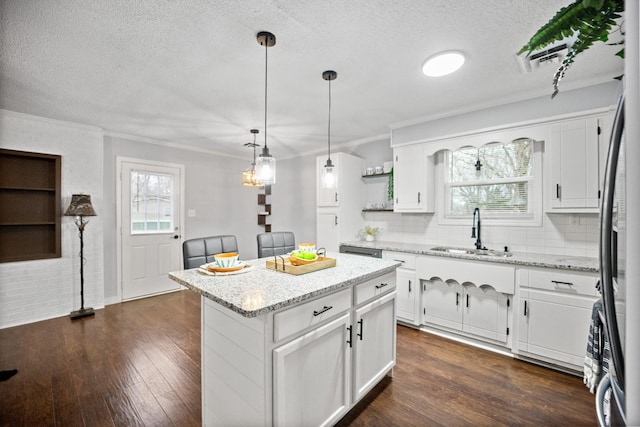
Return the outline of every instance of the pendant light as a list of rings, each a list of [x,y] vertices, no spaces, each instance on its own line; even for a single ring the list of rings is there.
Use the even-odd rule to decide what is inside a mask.
[[[274,46],[276,42],[275,36],[271,32],[262,31],[257,34],[257,40],[259,44],[265,47],[265,104],[264,145],[262,152],[256,161],[256,167],[257,181],[263,185],[268,185],[275,184],[276,180],[276,159],[270,155],[267,143],[267,82],[268,48]]]
[[[257,179],[255,166],[256,164],[256,147],[260,145],[256,143],[256,136],[260,131],[256,129],[252,129],[250,131],[253,135],[253,142],[249,142],[243,145],[247,147],[253,147],[253,161],[250,168],[245,169],[242,173],[242,185],[249,187],[263,187],[263,184],[259,183]]]
[[[334,166],[330,157],[330,153],[331,117],[331,81],[337,79],[337,72],[330,70],[322,72],[323,79],[329,81],[328,109],[328,158],[323,170],[322,181],[322,188],[335,188],[337,181],[334,171]]]

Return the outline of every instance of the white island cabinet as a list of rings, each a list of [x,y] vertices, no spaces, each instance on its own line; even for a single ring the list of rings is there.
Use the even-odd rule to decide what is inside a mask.
[[[333,425],[343,416],[395,366],[396,329],[395,272],[398,262],[343,254],[329,254],[337,259],[336,267],[297,276],[265,269],[265,259],[247,261],[252,271],[232,276],[206,276],[192,270],[170,273],[171,278],[202,294],[202,381],[203,425],[300,426]]]

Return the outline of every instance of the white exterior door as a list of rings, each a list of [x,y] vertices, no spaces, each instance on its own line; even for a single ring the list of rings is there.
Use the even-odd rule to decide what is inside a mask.
[[[119,159],[120,181],[119,214],[120,246],[121,295],[123,301],[176,290],[181,288],[176,282],[168,278],[167,273],[181,269],[182,176],[184,175],[183,166],[140,161],[127,161]]]

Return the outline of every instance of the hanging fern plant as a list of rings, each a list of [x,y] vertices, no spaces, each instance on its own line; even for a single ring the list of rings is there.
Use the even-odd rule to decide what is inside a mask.
[[[597,41],[607,42],[610,34],[614,31],[622,31],[616,19],[622,18],[620,14],[624,11],[624,0],[576,0],[575,2],[559,10],[551,20],[537,31],[518,53],[519,55],[525,52],[529,55],[534,51],[542,49],[553,43],[575,35],[576,39],[559,67],[554,74],[552,99],[559,91],[559,84],[567,70],[574,61],[576,56],[590,48]],[[624,47],[615,54],[624,59]],[[615,44],[624,45],[624,41]],[[618,75],[617,80],[623,77]]]

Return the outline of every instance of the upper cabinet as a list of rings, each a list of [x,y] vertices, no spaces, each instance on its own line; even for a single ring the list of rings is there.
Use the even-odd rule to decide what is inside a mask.
[[[546,183],[547,207],[547,212],[597,212],[599,208],[599,201],[612,119],[611,113],[568,120],[550,125],[550,137],[545,149],[546,162],[550,169],[549,178]]]
[[[434,191],[435,165],[434,156],[427,156],[425,144],[416,144],[408,146],[394,148],[394,212],[419,213],[433,213],[435,209],[435,202]]]
[[[317,207],[337,207],[342,205],[342,202],[354,197],[354,191],[362,192],[362,188],[361,175],[365,165],[364,159],[345,153],[335,153],[330,157],[334,166],[335,186],[332,188],[325,188],[322,184],[322,177],[324,166],[327,160],[327,156],[318,156],[316,160],[317,188]],[[357,207],[361,208],[361,202]]]
[[[345,153],[336,153],[331,156],[336,182],[335,188],[325,188],[322,184],[322,175],[327,156],[318,156],[316,160],[317,174],[316,245],[330,251],[338,251],[340,242],[352,241],[357,238],[358,230],[362,228],[363,222],[361,210],[364,204],[364,185],[361,178],[362,171],[365,165],[364,159]]]

